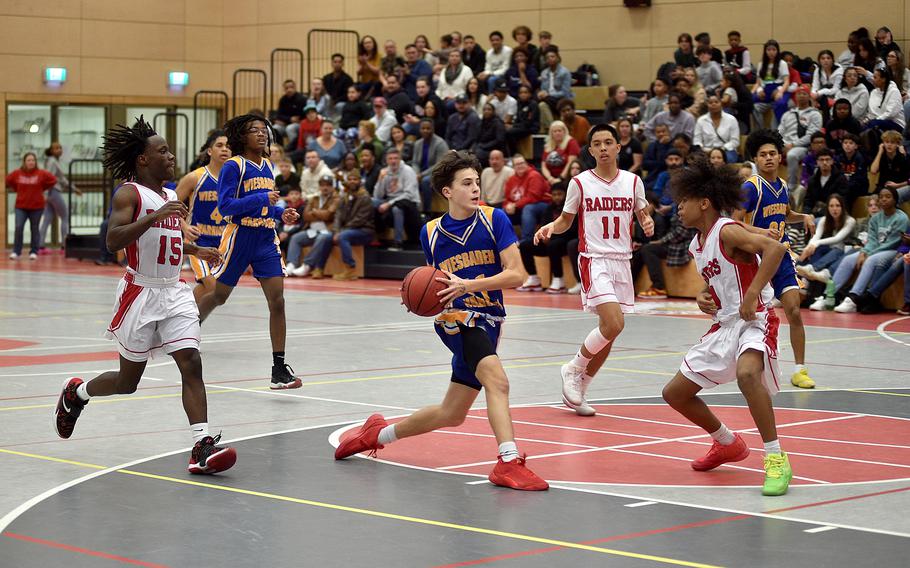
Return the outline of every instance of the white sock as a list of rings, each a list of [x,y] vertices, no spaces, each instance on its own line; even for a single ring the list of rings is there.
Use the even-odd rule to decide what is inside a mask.
[[[800,373],[800,372],[805,370],[808,368],[803,364],[795,364],[794,367],[794,374]]]
[[[503,442],[503,443],[499,445],[499,454],[503,462],[509,462],[514,460],[519,457],[517,446],[514,441]]]
[[[593,356],[598,353],[611,342],[604,337],[600,331],[599,326],[590,332],[583,343],[584,348]],[[590,361],[592,357],[585,357],[580,349],[571,363],[577,367],[584,369]]]
[[[768,442],[764,442],[764,449],[765,455],[775,453],[780,454],[782,452],[779,440],[775,438],[775,440]]]
[[[190,425],[191,434],[195,443],[210,435],[209,433],[208,422],[204,422]]]
[[[729,429],[726,425],[722,423],[720,427],[717,431],[711,433],[710,436],[720,444],[726,446],[731,445],[735,439],[734,432]]]
[[[86,402],[91,398],[87,391],[87,382],[84,382],[78,386],[76,390],[76,394],[79,399]]]
[[[397,436],[395,432],[395,427],[393,423],[392,425],[388,425],[381,430],[378,437],[378,443],[381,445],[386,445],[391,443],[397,440]]]

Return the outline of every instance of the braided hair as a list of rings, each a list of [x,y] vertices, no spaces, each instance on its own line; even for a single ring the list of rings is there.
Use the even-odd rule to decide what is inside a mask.
[[[158,135],[151,125],[144,121],[144,117],[141,115],[131,127],[119,124],[109,129],[103,137],[103,143],[102,147],[104,158],[103,163],[106,168],[111,171],[115,178],[125,181],[130,181],[135,179],[137,175],[136,163],[139,156],[146,150],[149,138]]]
[[[255,121],[261,121],[266,125],[268,136],[268,140],[265,151],[265,155],[269,156],[269,146],[272,140],[271,130],[271,126],[267,119],[260,115],[256,114],[244,114],[233,118],[227,121],[224,126],[224,131],[223,135],[227,137],[228,146],[234,156],[240,156],[244,154],[245,150],[245,141],[248,125]]]

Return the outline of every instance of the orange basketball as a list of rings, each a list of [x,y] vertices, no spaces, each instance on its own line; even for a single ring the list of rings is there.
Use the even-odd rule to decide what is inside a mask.
[[[402,302],[409,311],[420,316],[434,316],[442,312],[444,307],[440,302],[436,293],[446,288],[445,284],[436,280],[436,278],[447,278],[446,274],[432,266],[424,266],[413,269],[403,280],[401,291]]]

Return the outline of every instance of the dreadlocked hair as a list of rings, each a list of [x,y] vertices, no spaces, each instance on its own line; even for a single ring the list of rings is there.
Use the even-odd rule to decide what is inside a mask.
[[[690,158],[686,166],[670,174],[670,188],[672,196],[677,203],[685,199],[708,199],[717,211],[729,213],[741,207],[743,196],[741,185],[742,181],[736,168],[730,165],[713,166],[706,155],[702,153],[697,153]]]
[[[223,130],[226,137],[229,148],[234,156],[242,155],[245,151],[245,138],[247,134],[247,129],[249,124],[255,121],[261,121],[266,125],[268,133],[268,142],[264,153],[269,156],[269,145],[271,142],[271,126],[267,120],[262,116],[257,114],[245,114],[232,118],[226,122]]]
[[[101,148],[104,156],[103,164],[113,174],[114,178],[124,181],[130,181],[135,179],[137,174],[136,163],[139,156],[146,150],[148,139],[158,134],[145,120],[141,114],[132,127],[119,124],[109,129],[103,137],[103,144]]]

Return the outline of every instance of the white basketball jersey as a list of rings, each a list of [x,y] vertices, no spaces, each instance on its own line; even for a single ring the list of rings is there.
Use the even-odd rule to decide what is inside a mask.
[[[130,271],[144,277],[158,279],[178,280],[183,258],[183,238],[178,217],[171,217],[157,222],[144,233],[137,240],[126,247],[127,260]],[[130,182],[118,191],[130,191],[131,186],[137,190],[139,201],[134,216],[133,222],[153,213],[170,201],[178,200],[174,190],[164,188],[165,197],[146,187],[134,182]]]
[[[739,318],[739,311],[744,293],[748,290],[761,262],[760,256],[756,254],[754,262],[747,264],[734,262],[724,249],[720,236],[723,227],[737,222],[729,218],[721,217],[710,229],[704,239],[704,244],[699,246],[699,234],[690,242],[689,251],[694,257],[697,268],[709,287],[709,291],[718,309],[713,319],[719,322],[724,322]],[[769,312],[774,290],[767,283],[761,291],[756,313]]]
[[[569,184],[563,211],[578,215],[579,253],[588,256],[599,256],[622,260],[632,258],[632,235],[635,210],[645,209],[647,203],[643,182],[637,175],[621,169],[613,180],[606,180],[597,175],[593,170],[587,170],[574,177]]]

